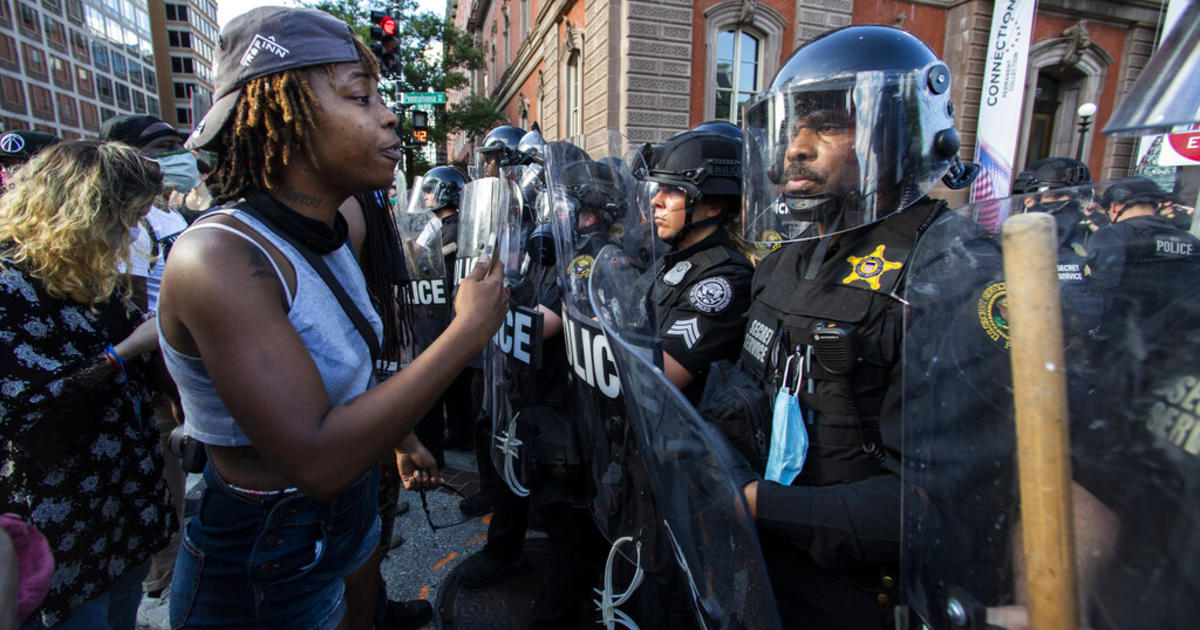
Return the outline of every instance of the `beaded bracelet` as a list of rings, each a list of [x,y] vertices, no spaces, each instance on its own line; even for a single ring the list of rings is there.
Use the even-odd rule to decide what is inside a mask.
[[[125,359],[118,354],[112,345],[107,345],[104,350],[104,356],[114,371],[120,372],[121,381],[124,381],[127,377]]]

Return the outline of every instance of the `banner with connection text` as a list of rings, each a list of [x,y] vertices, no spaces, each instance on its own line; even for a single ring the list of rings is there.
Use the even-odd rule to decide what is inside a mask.
[[[1036,0],[997,0],[994,7],[983,77],[976,143],[975,161],[984,169],[971,187],[971,202],[1009,196],[1014,159],[1019,136],[1026,77],[1027,63]]]

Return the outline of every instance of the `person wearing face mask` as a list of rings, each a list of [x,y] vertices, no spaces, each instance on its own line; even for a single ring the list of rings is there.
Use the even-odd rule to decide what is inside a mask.
[[[656,266],[651,295],[664,351],[663,361],[666,375],[693,403],[698,400],[711,362],[721,359],[736,359],[750,301],[750,284],[754,269],[745,255],[737,249],[730,227],[740,205],[742,142],[730,136],[716,132],[688,131],[667,140],[641,182],[643,201],[652,207],[658,237],[671,247]]]
[[[156,117],[145,115],[123,115],[108,120],[102,131],[103,141],[127,143],[158,164],[163,175],[161,193],[135,231],[131,257],[131,271],[134,281],[135,301],[150,313],[157,310],[158,294],[166,258],[174,241],[188,226],[188,221],[179,213],[163,203],[170,192],[188,192],[201,181],[195,155],[183,149],[182,138],[173,127]],[[143,583],[144,596],[138,611],[138,621],[141,626],[156,630],[168,628],[169,590],[182,530],[176,532],[169,545],[152,558],[150,571]],[[180,458],[168,447],[170,434],[177,426],[178,407],[166,401],[155,401],[154,420],[161,436],[165,461],[164,470],[177,514],[182,522],[186,478]]]

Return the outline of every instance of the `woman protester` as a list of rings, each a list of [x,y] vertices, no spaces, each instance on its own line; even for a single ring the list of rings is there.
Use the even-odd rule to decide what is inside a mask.
[[[143,355],[158,348],[153,319],[144,321],[133,301],[128,269],[132,230],[146,214],[162,183],[159,167],[129,146],[70,140],[44,150],[16,174],[0,201],[0,350],[4,358],[0,388],[0,511],[16,514],[41,531],[51,544],[56,566],[49,594],[23,628],[133,628],[149,557],[167,544],[176,522],[162,468],[162,452],[146,400],[150,364]]]
[[[160,343],[183,400],[187,433],[207,445],[206,486],[197,517],[187,524],[171,590],[171,625],[181,628],[368,628],[375,613],[379,573],[378,463],[402,444],[397,460],[408,488],[431,487],[437,483],[436,465],[410,431],[441,392],[496,331],[508,303],[501,274],[481,263],[459,287],[455,321],[437,341],[398,374],[376,385],[372,365],[382,330],[336,208],[350,196],[388,186],[401,153],[395,116],[377,95],[378,68],[373,56],[345,23],[317,10],[260,6],[232,20],[222,32],[214,104],[187,144],[217,151],[225,185],[218,202],[237,201],[202,218],[177,240],[165,270],[160,298]]]

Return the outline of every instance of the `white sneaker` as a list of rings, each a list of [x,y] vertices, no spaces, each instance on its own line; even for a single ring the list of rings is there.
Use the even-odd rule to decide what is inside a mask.
[[[169,615],[169,591],[164,590],[159,597],[152,597],[148,595],[144,595],[140,603],[137,613],[137,626],[139,630],[170,630]]]

